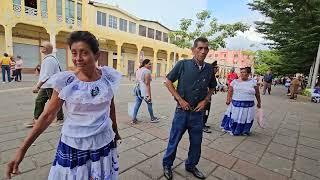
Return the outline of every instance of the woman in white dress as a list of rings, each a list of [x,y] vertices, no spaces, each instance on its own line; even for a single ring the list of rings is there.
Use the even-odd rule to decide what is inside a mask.
[[[120,82],[121,74],[112,68],[106,67],[96,68],[96,62],[99,57],[99,44],[94,35],[86,31],[77,31],[70,34],[68,42],[72,55],[72,59],[76,68],[75,72],[67,71],[59,73],[48,80],[54,87],[54,92],[46,108],[33,128],[16,153],[12,161],[8,163],[6,174],[7,178],[11,178],[11,174],[19,174],[19,165],[23,159],[28,149],[36,139],[50,124],[54,119],[58,111],[63,107],[66,118],[61,131],[61,137],[59,141],[55,158],[48,177],[49,180],[74,180],[103,179],[114,180],[118,179],[118,171],[119,167],[117,158],[116,141],[120,139],[117,129],[114,101],[114,94]]]
[[[255,104],[254,100],[257,99],[257,107],[261,109],[261,101],[260,97],[259,88],[256,80],[249,78],[251,71],[250,67],[240,69],[241,72],[240,79],[236,79],[232,81],[229,88],[228,93],[226,104],[228,105],[228,109],[224,115],[221,125],[221,127],[224,131],[228,132],[232,135],[238,136],[239,135],[250,135],[250,130],[252,126],[255,115]]]

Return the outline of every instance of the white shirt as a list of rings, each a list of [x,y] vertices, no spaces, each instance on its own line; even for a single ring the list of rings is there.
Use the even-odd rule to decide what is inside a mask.
[[[53,88],[53,86],[47,83],[46,81],[51,78],[54,74],[56,74],[60,72],[60,66],[57,58],[53,57],[55,55],[51,54],[49,54],[45,56],[42,63],[41,64],[41,68],[39,78],[39,82],[45,82],[41,87],[42,88]]]
[[[102,73],[101,78],[96,81],[90,82],[86,82],[79,80],[73,72],[69,71],[62,72],[55,75],[48,81],[59,94],[60,99],[64,100],[63,108],[65,117],[65,120],[61,132],[61,141],[66,144],[74,148],[82,150],[96,150],[108,144],[113,140],[115,135],[112,128],[112,121],[110,118],[110,109],[111,101],[120,83],[121,73],[107,66],[100,68]]]
[[[147,95],[146,89],[147,87],[145,81],[145,77],[147,74],[151,74],[151,71],[148,69],[144,67],[140,68],[136,71],[136,82],[139,83],[140,91],[141,91],[141,95],[142,97],[146,97]],[[150,80],[152,80],[151,76],[150,75]]]
[[[237,79],[236,79],[232,81],[230,85],[233,87],[233,94],[232,98],[233,100],[242,101],[254,101],[255,97],[255,92],[256,94],[255,87],[256,85],[257,87],[257,81],[253,79],[249,79],[246,81],[241,81]]]

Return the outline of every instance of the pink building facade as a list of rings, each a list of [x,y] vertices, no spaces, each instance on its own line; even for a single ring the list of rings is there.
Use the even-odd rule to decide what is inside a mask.
[[[219,73],[220,77],[225,77],[232,67],[234,67],[236,72],[239,73],[241,67],[253,67],[253,63],[254,57],[251,55],[249,55],[240,50],[219,50],[215,51],[210,51],[207,56],[206,61],[206,62],[211,63],[217,60],[219,68]]]

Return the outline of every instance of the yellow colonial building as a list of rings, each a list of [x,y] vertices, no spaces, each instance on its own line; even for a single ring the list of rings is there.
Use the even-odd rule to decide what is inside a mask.
[[[68,36],[72,31],[79,30],[86,30],[92,32],[98,39],[100,43],[101,55],[97,65],[106,65],[114,67],[125,75],[132,75],[139,65],[141,60],[146,58],[151,59],[153,63],[153,67],[152,71],[154,76],[163,76],[171,70],[175,60],[191,57],[191,51],[187,49],[182,49],[170,43],[170,39],[168,35],[171,30],[158,22],[138,18],[132,15],[116,6],[107,5],[87,0],[1,0],[0,13],[0,50],[1,56],[5,51],[10,55],[15,57],[20,54],[24,60],[24,67],[27,69],[32,69],[37,65],[41,63],[41,56],[39,52],[39,47],[42,41],[50,41],[54,46],[54,51],[60,62],[63,69],[72,69],[73,65],[71,58],[71,54],[66,42]]]

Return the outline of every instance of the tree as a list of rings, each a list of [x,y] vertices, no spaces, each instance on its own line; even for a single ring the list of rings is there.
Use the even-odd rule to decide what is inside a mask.
[[[181,48],[191,48],[193,42],[196,38],[201,37],[206,37],[209,41],[209,48],[215,50],[221,47],[225,48],[226,44],[225,43],[225,39],[229,37],[235,37],[238,30],[243,32],[247,30],[248,26],[240,22],[232,24],[219,24],[216,18],[212,17],[210,11],[205,10],[200,12],[196,14],[197,20],[187,19],[184,18],[180,20],[180,28],[176,31],[169,34],[171,42]],[[194,28],[194,30],[190,29]]]
[[[275,49],[280,56],[281,73],[295,73],[299,72],[307,74],[316,56],[318,45],[320,41],[320,0],[254,0],[253,2],[248,4],[252,10],[258,11],[269,19],[266,21],[258,21],[254,23],[257,25],[257,31],[265,35],[265,38],[272,41],[268,44],[271,49]]]
[[[281,57],[277,50],[260,50],[256,52],[255,53],[255,64],[254,62],[255,73],[258,74],[262,75],[265,74],[268,70],[272,70],[274,75],[281,75],[286,73],[287,71],[287,70],[282,68],[282,63],[280,60]]]

